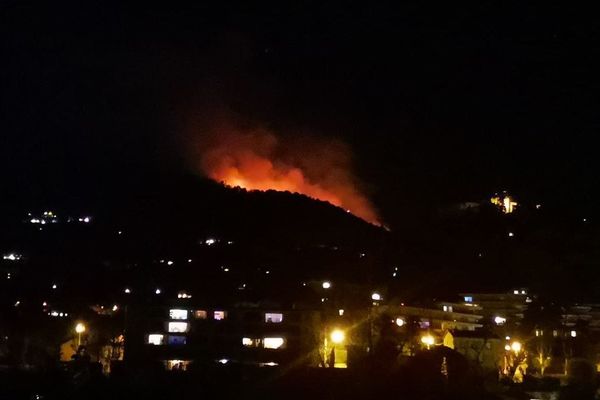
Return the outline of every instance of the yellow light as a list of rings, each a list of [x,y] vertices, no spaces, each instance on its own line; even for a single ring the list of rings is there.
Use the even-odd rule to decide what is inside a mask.
[[[434,345],[435,341],[434,337],[431,335],[426,335],[421,338],[421,342],[429,347],[429,346]]]
[[[506,351],[510,351],[511,350],[511,346],[508,344],[506,344],[504,348],[505,348]]]
[[[76,333],[83,333],[86,329],[85,325],[82,323],[77,323],[76,327],[75,328]]]
[[[515,341],[511,344],[511,348],[515,353],[519,353],[521,351],[522,347],[521,343],[517,341]]]
[[[345,338],[345,334],[342,330],[336,329],[331,332],[330,337],[333,343],[338,344],[344,342]]]

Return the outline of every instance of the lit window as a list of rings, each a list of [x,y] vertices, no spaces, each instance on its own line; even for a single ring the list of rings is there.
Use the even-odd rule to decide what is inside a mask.
[[[443,311],[446,312],[448,311],[448,306],[444,305],[443,307]]]
[[[248,347],[260,347],[261,341],[261,339],[256,339],[245,337],[243,338],[242,339],[242,345]]]
[[[168,325],[168,332],[173,333],[183,333],[187,331],[188,325],[186,322],[169,322]]]
[[[194,313],[194,317],[197,319],[206,319],[207,317],[207,312],[204,310],[196,310]]]
[[[265,322],[270,323],[281,323],[283,319],[283,314],[279,313],[265,313]]]
[[[187,310],[179,309],[171,309],[169,313],[169,315],[171,319],[182,320],[186,320],[188,317],[188,312]]]
[[[575,338],[577,336],[577,332],[575,330],[571,330],[570,334],[571,336],[571,337]]]
[[[494,323],[497,325],[504,325],[506,322],[506,318],[500,316],[496,316],[494,319]]]
[[[169,335],[167,341],[169,345],[177,346],[184,345],[186,344],[187,340],[185,336],[181,336]]]
[[[160,334],[149,334],[148,337],[148,344],[157,345],[162,345],[164,342],[164,335]]]
[[[468,303],[471,303],[473,301],[473,297],[471,296],[464,296],[464,301]]]
[[[166,369],[170,371],[185,371],[189,365],[191,361],[183,360],[168,360],[164,363],[166,363]]]
[[[344,309],[339,309],[338,312],[339,316],[343,316],[344,314]]]
[[[214,311],[214,320],[224,320],[226,317],[226,312],[224,311]]]
[[[515,295],[519,294],[519,291],[518,290],[514,290],[513,292]]]
[[[284,339],[280,337],[267,337],[263,339],[264,348],[271,349],[276,349],[281,348],[284,344]]]

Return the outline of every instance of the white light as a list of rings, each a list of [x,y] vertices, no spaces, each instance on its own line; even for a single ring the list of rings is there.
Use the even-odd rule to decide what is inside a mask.
[[[171,333],[183,333],[187,331],[188,327],[188,323],[186,322],[169,322],[168,325],[168,332]]]
[[[50,314],[51,316],[56,317],[60,314],[56,311],[52,311]]]
[[[62,317],[64,316],[64,313],[61,312],[60,314],[59,312],[59,316]]]
[[[118,310],[118,306],[116,305],[115,304],[112,308],[112,311],[115,312]]]
[[[174,262],[170,260],[168,262],[167,260],[167,265],[171,266],[172,264],[173,266]]]
[[[508,344],[506,344],[504,348],[506,351],[510,351],[511,350],[511,346]]]
[[[84,219],[83,217],[83,221],[84,223],[88,223],[90,222],[90,218],[89,217],[85,217]]]
[[[225,272],[229,272],[229,268],[224,268],[223,272],[224,271]]]
[[[263,339],[264,348],[271,349],[277,349],[283,346],[284,344],[284,339],[280,337],[267,337]]]
[[[75,331],[80,334],[81,333],[85,332],[86,328],[84,324],[82,323],[77,323],[75,327]]]
[[[192,262],[192,259],[188,259],[187,262],[190,263]]]
[[[380,301],[381,299],[381,295],[379,293],[375,292],[371,295],[371,299],[374,301]]]
[[[278,366],[280,364],[270,361],[272,362],[262,363],[262,365],[266,366],[270,366],[270,367],[274,366]]]
[[[47,306],[47,302],[44,301],[42,304],[43,307],[46,307]]]
[[[16,301],[14,305],[16,307],[20,305],[20,301]]]
[[[526,294],[526,291],[525,290],[521,290],[521,294],[524,294],[522,295]]]
[[[513,293],[515,294],[519,294],[519,291],[518,290],[514,290]]]
[[[324,281],[322,284],[322,288],[324,289],[328,289],[331,288],[331,283],[328,281]]]
[[[127,294],[130,294],[131,292],[132,291],[128,288],[127,288],[123,291]]]
[[[508,235],[510,237],[514,237],[514,233],[513,232],[509,232]]]
[[[57,285],[55,284],[53,284],[52,287],[52,289],[57,289]]]
[[[211,245],[215,244],[216,242],[216,240],[212,238],[210,238],[205,240],[205,244],[210,246]]]
[[[169,315],[171,319],[180,320],[187,320],[188,318],[188,310],[182,309],[170,309],[169,314]]]
[[[570,336],[573,337],[573,338],[577,336],[577,332],[575,330],[571,330],[570,332]]]
[[[498,325],[504,325],[502,324],[506,323],[506,318],[504,318],[500,316],[496,316],[494,319],[495,324]]]
[[[161,295],[161,290],[158,288],[155,290],[155,294],[159,295],[160,293]]]
[[[243,338],[242,339],[242,345],[245,346],[252,346],[253,344],[253,340],[250,338],[245,337]]]
[[[148,344],[157,345],[161,345],[163,344],[164,336],[165,335],[159,334],[149,334],[148,337]]]
[[[224,320],[226,317],[226,312],[224,311],[214,311],[213,316],[214,320]]]
[[[511,337],[510,336],[506,336],[505,338],[506,340],[510,340]]]
[[[120,230],[118,231],[117,232],[118,235],[122,235],[122,231]]]
[[[397,273],[395,272],[391,275],[394,277],[398,276],[397,275]]]
[[[226,364],[230,361],[227,359],[221,359],[217,361],[222,364]]]
[[[338,312],[339,316],[343,316],[344,315],[344,311],[343,309],[339,309]]]
[[[266,269],[265,274],[270,274],[270,272],[271,271],[267,270]]]
[[[281,313],[265,313],[265,322],[268,323],[279,323],[283,322],[283,314]]]
[[[405,323],[404,319],[401,318],[397,318],[395,322],[397,326],[402,327]]]

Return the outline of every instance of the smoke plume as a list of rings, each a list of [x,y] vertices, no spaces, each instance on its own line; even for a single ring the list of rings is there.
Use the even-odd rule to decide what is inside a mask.
[[[351,172],[351,156],[348,146],[337,140],[319,139],[300,135],[290,138],[284,137],[262,128],[245,129],[226,123],[219,123],[204,134],[199,145],[200,153],[196,153],[194,163],[209,178],[233,187],[239,186],[248,190],[268,190],[287,191],[303,194],[312,198],[328,202],[345,210],[371,223],[379,225],[377,213],[368,200],[360,191],[358,182]]]

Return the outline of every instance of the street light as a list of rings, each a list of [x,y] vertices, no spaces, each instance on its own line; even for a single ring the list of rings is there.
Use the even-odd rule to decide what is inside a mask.
[[[338,329],[336,329],[332,331],[330,335],[331,341],[335,344],[339,344],[345,341],[345,334],[342,330]]]
[[[520,342],[516,341],[514,341],[511,345],[511,349],[517,354],[522,350],[522,345]]]
[[[82,323],[77,323],[75,330],[78,335],[78,346],[82,345],[81,344],[81,335],[86,329],[85,325]]]
[[[429,335],[426,335],[421,338],[421,342],[427,346],[427,349],[430,349],[430,346],[434,345],[435,341],[434,337],[432,335],[428,334]]]

